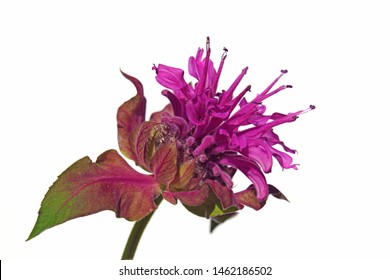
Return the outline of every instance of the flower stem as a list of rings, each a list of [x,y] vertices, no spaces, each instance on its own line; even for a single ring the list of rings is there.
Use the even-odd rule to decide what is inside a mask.
[[[147,225],[149,221],[153,215],[155,211],[154,211],[144,218],[136,222],[133,227],[128,239],[122,256],[122,260],[133,260],[138,244]],[[163,199],[161,194],[155,201],[155,202],[157,206],[161,203],[162,199]]]

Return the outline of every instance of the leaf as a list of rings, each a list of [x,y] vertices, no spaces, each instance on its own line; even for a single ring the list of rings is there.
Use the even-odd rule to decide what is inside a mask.
[[[117,115],[118,138],[118,142],[120,150],[125,156],[131,159],[135,160],[135,156],[133,152],[130,147],[130,134],[132,130],[145,121],[146,104],[146,100],[143,93],[143,87],[140,81],[133,77],[121,71],[125,78],[132,82],[136,89],[137,93],[134,97],[124,103],[118,108]]]
[[[181,165],[180,166],[176,175],[176,177],[172,183],[171,182],[170,188],[177,190],[188,190],[188,185],[190,181],[193,177],[193,173],[195,168],[195,159],[192,159],[185,162]]]
[[[237,211],[238,209],[237,207],[233,206],[224,210],[221,205],[220,200],[212,191],[209,191],[205,194],[209,194],[203,199],[201,204],[193,205],[188,204],[181,198],[177,197],[183,204],[187,210],[196,215],[202,217],[209,218],[223,215]],[[209,184],[204,184],[202,188],[209,190]],[[183,193],[182,191],[177,193]]]
[[[171,138],[166,136],[167,130],[167,126],[166,124],[149,121],[149,122],[155,124],[150,128],[147,142],[146,140],[145,145],[144,160],[146,165],[151,171],[151,160],[158,148],[168,142],[172,142]]]
[[[161,111],[159,111],[152,113],[150,117],[150,121],[152,121],[156,122],[161,123],[162,118],[164,115],[165,114],[170,114],[168,115],[173,116],[174,114],[172,104],[169,103],[169,104],[164,107]]]
[[[274,186],[270,184],[268,184],[270,194],[274,196],[276,198],[286,200],[288,203],[289,201],[284,194],[280,191]]]
[[[204,185],[198,189],[191,190],[187,191],[176,191],[178,192],[164,191],[163,194],[165,199],[170,202],[174,204],[178,203],[177,202],[177,199],[181,201],[181,202],[184,206],[195,207],[195,208],[204,203],[208,197],[209,193],[209,189],[207,185],[205,183]]]
[[[135,158],[134,159],[135,163],[148,171],[151,171],[149,164],[149,159],[147,153],[148,144],[153,136],[150,135],[154,132],[154,127],[158,125],[158,124],[154,122],[146,121],[133,130],[130,136],[130,146]]]
[[[46,194],[42,202],[37,221],[28,239],[29,240],[38,235],[47,229],[56,226],[72,219],[96,213],[105,210],[110,210],[115,212],[117,217],[122,217],[131,221],[139,220],[146,216],[157,208],[154,199],[160,195],[159,183],[152,176],[139,173],[130,167],[124,159],[114,150],[109,150],[100,155],[94,164],[87,156],[77,161],[61,174]]]
[[[232,212],[234,213],[229,213],[224,215],[213,217],[211,218],[210,223],[210,233],[212,233],[215,229],[217,227],[228,220],[234,217],[239,213],[236,212]]]
[[[151,167],[155,177],[160,183],[166,186],[172,182],[176,175],[177,168],[176,164],[177,160],[177,151],[175,142],[171,142],[163,145],[156,151],[151,160]]]
[[[217,196],[221,203],[223,210],[225,210],[231,207],[239,207],[239,206],[234,196],[233,190],[229,188],[220,184],[216,181],[213,181],[209,179],[206,182],[211,188],[216,196]]]
[[[252,208],[256,210],[260,210],[266,203],[266,200],[260,202],[257,197],[255,189],[252,184],[248,189],[242,191],[235,194],[235,198],[236,198],[238,203],[239,203]]]

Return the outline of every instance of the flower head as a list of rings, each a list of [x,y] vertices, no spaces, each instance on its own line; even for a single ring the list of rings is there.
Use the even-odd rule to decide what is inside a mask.
[[[258,210],[263,206],[270,194],[280,198],[285,198],[278,190],[267,182],[264,174],[271,172],[274,157],[283,169],[296,168],[289,153],[296,153],[284,144],[273,130],[275,126],[295,121],[300,114],[312,110],[314,105],[305,110],[287,114],[277,113],[267,114],[263,101],[269,97],[292,86],[286,85],[273,88],[281,77],[286,74],[288,70],[282,70],[280,75],[262,92],[252,100],[246,100],[245,94],[251,90],[249,85],[235,95],[236,89],[249,68],[245,67],[227,90],[218,90],[218,84],[227,55],[225,48],[217,70],[210,57],[211,53],[209,38],[205,49],[199,48],[195,57],[189,57],[188,70],[190,75],[197,80],[195,84],[186,82],[184,78],[184,70],[161,64],[154,67],[157,82],[166,88],[162,93],[171,103],[162,110],[151,115],[151,119],[145,122],[145,99],[140,82],[133,77],[123,74],[134,84],[138,91],[137,95],[129,102],[124,104],[118,111],[119,141],[121,150],[143,168],[153,173],[160,184],[163,197],[175,205],[178,199],[191,211],[202,216],[211,217],[230,213],[247,206]],[[252,183],[242,191],[234,192],[233,177],[237,170],[246,175]],[[125,121],[122,115],[127,116]]]
[[[314,105],[304,110],[286,114],[278,113],[266,114],[264,100],[281,91],[292,86],[284,85],[274,88],[279,79],[288,72],[283,69],[280,75],[262,92],[249,101],[244,95],[250,91],[250,85],[236,93],[237,88],[249,68],[245,67],[227,90],[218,90],[218,84],[227,55],[226,48],[217,69],[210,58],[211,52],[209,39],[207,39],[206,50],[199,48],[195,57],[190,57],[188,65],[188,73],[197,80],[194,84],[184,81],[184,70],[160,64],[152,68],[156,71],[156,81],[166,88],[161,93],[169,99],[169,104],[160,111],[152,114],[149,121],[145,121],[146,100],[141,82],[128,74],[121,72],[135,86],[137,94],[118,108],[117,118],[119,147],[122,153],[151,174],[143,174],[135,170],[114,150],[109,150],[100,155],[94,163],[87,156],[77,161],[62,173],[50,188],[42,202],[37,221],[29,237],[31,239],[45,230],[72,219],[96,213],[105,210],[113,210],[117,216],[133,221],[139,221],[154,211],[162,197],[175,205],[179,200],[188,210],[197,215],[212,218],[212,222],[221,223],[245,206],[258,210],[264,206],[270,194],[278,198],[287,199],[279,190],[267,182],[265,174],[271,172],[274,158],[283,169],[296,168],[291,156],[295,151],[284,144],[273,130],[275,126],[295,121],[300,114],[314,109]],[[237,192],[233,178],[237,170],[241,172],[251,181],[250,186],[243,186],[243,190]]]

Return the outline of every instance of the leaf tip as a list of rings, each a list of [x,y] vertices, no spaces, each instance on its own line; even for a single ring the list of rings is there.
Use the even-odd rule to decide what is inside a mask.
[[[228,220],[234,217],[239,213],[236,212],[232,212],[234,213],[230,213],[219,216],[212,217],[210,220],[210,234],[213,233],[213,232],[216,228],[217,227]]]
[[[274,186],[270,184],[268,184],[268,186],[270,194],[276,198],[284,200],[290,203],[290,202],[284,194]]]

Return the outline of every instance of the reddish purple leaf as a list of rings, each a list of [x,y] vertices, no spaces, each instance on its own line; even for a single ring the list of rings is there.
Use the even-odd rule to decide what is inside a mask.
[[[198,189],[187,191],[174,192],[168,191],[163,192],[163,195],[166,200],[174,204],[178,203],[177,202],[177,198],[179,200],[184,204],[190,206],[198,206],[205,202],[208,197],[209,193],[209,189],[208,185],[204,184],[200,189]]]
[[[151,160],[151,167],[155,177],[161,184],[168,186],[172,182],[176,175],[177,167],[176,165],[177,161],[177,151],[175,142],[165,144],[158,149],[154,154]]]
[[[158,124],[154,122],[146,121],[140,125],[131,133],[130,140],[131,149],[135,157],[134,160],[137,164],[149,171],[151,171],[149,161],[147,154],[147,147],[148,141],[152,138],[154,133],[152,131],[154,127],[158,125]],[[148,156],[150,157],[154,151]]]
[[[289,202],[289,201],[285,195],[278,189],[274,186],[270,184],[268,184],[270,194],[275,197],[279,199],[281,199],[285,200]]]
[[[249,188],[243,191],[239,192],[235,194],[235,198],[237,199],[237,202],[249,207],[250,207],[256,210],[259,210],[265,205],[266,201],[267,200],[265,200],[261,202],[257,199],[255,188],[251,185]]]
[[[143,93],[143,87],[140,81],[133,77],[121,71],[121,72],[128,80],[132,82],[136,89],[138,93],[134,97],[122,104],[119,108],[117,112],[118,139],[119,148],[122,153],[127,157],[134,160],[135,156],[130,148],[129,140],[131,131],[140,124],[145,121],[146,104],[146,100]]]
[[[168,104],[160,111],[159,111],[152,113],[150,117],[150,121],[152,121],[160,123],[162,118],[165,113],[170,114],[168,115],[173,116],[174,114],[172,104]]]
[[[139,173],[130,167],[124,159],[114,150],[109,150],[100,155],[95,164],[87,157],[80,159],[63,172],[47,193],[42,202],[37,221],[28,239],[33,238],[45,230],[75,218],[93,214],[105,210],[111,210],[115,212],[117,217],[122,217],[131,221],[139,220],[154,211],[157,207],[154,201],[159,195],[161,191],[158,183],[152,176]]]
[[[195,158],[191,160],[185,162],[181,165],[180,166],[176,175],[176,177],[170,186],[171,189],[182,190],[187,190],[189,185],[190,180],[193,178],[193,175],[195,167]]]
[[[208,179],[206,182],[211,188],[216,196],[219,200],[220,201],[223,208],[223,210],[225,210],[233,206],[238,208],[239,207],[233,193],[232,189],[229,188],[220,184],[216,181],[215,181]]]

